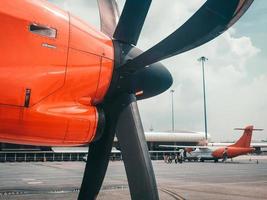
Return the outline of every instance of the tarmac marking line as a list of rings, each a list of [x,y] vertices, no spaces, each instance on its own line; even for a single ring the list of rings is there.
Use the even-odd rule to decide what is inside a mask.
[[[166,189],[164,188],[160,188],[161,191],[171,196],[176,200],[186,200],[186,199],[174,192]]]
[[[37,179],[29,178],[22,178],[22,181],[35,181]]]
[[[44,182],[38,181],[33,181],[31,182],[27,182],[27,184],[32,185],[42,184]]]

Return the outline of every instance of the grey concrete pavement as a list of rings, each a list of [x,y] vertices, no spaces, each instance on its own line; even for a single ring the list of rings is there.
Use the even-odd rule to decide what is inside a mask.
[[[166,164],[162,161],[157,161],[153,162],[155,172],[159,189],[160,198],[165,200],[172,199],[217,199],[221,200],[228,199],[237,199],[241,200],[256,199],[267,199],[267,157],[262,156],[260,157],[253,157],[251,162],[248,157],[241,157],[233,162],[221,163],[215,163],[211,162],[199,163]],[[81,162],[46,162],[44,163],[0,163],[0,199],[24,200],[39,199],[37,200],[50,199],[48,200],[61,199],[68,200],[77,198],[78,193],[77,189],[79,188],[81,181],[85,163]],[[111,162],[100,194],[98,199],[103,200],[107,200],[118,199],[122,200],[130,199],[124,167],[122,161]],[[257,158],[260,164],[255,163]]]

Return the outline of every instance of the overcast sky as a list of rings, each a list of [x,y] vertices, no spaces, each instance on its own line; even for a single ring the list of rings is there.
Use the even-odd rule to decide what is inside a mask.
[[[243,127],[251,124],[258,128],[262,128],[266,129],[262,132],[255,132],[253,136],[254,140],[267,139],[267,13],[267,0],[255,0],[253,4],[245,15],[231,29],[212,41],[200,47],[193,50],[163,61],[162,62],[171,72],[174,79],[174,83],[172,87],[175,91],[174,96],[175,118],[175,128],[179,130],[185,130],[204,131],[202,77],[200,63],[196,60],[203,55],[209,59],[206,64],[207,104],[208,126],[208,131],[211,135],[213,141],[230,141],[239,138],[241,133],[232,129],[236,127]],[[187,20],[206,0],[153,0],[139,41],[137,46],[145,50],[162,39],[175,30]],[[155,131],[163,131],[171,129],[171,100],[170,91],[166,92],[156,97],[138,102],[143,123],[145,130],[149,130],[152,126]],[[97,4],[95,0],[50,0],[69,10],[76,15],[78,15],[89,23],[99,28],[99,18]],[[122,9],[125,0],[118,0],[119,7]]]

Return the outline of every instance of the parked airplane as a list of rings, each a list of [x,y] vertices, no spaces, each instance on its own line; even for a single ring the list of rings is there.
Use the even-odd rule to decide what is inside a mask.
[[[255,151],[255,148],[251,147],[251,143],[252,133],[254,131],[261,131],[264,129],[254,129],[253,126],[248,126],[245,128],[237,128],[234,130],[244,130],[244,131],[243,135],[239,138],[240,139],[233,144],[232,144],[222,147],[216,147],[209,144],[205,147],[201,146],[186,146],[164,145],[160,145],[163,147],[172,147],[181,148],[185,149],[187,153],[185,153],[189,158],[192,157],[196,157],[200,159],[200,161],[204,162],[204,160],[213,160],[217,163],[219,159],[222,159],[222,161],[226,161],[227,158],[231,158],[246,154],[251,153]]]
[[[251,142],[250,147],[254,148],[255,150],[254,152],[258,154],[261,154],[262,152],[262,151],[266,150],[267,146],[267,142]],[[215,147],[220,147],[232,145],[235,143],[231,142],[233,143],[229,142],[218,143],[216,142],[211,142],[213,143],[208,143],[208,146]]]

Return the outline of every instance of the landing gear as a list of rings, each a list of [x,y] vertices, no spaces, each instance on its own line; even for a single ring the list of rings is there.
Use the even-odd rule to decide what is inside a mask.
[[[200,161],[200,162],[204,162],[205,160],[201,158]]]
[[[226,153],[225,155],[224,153],[222,162],[226,162],[228,158]]]
[[[218,161],[218,159],[214,159],[214,163],[217,163]]]

